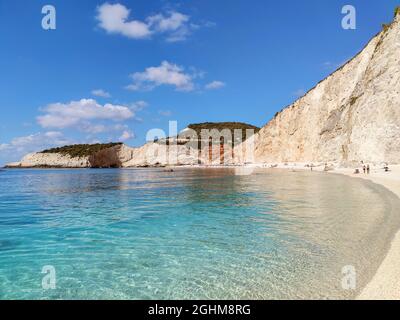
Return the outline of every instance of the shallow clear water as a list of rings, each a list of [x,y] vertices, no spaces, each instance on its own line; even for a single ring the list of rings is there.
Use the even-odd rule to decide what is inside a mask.
[[[0,170],[0,299],[244,299],[353,298],[373,275],[382,260],[394,233],[400,226],[398,214],[399,199],[378,185],[356,179],[319,173],[280,171],[258,171],[248,176],[235,175],[234,169],[191,170],[183,169],[170,174],[157,169],[140,170]],[[342,290],[342,268],[347,265],[355,266],[357,273],[357,291]],[[46,265],[55,266],[57,283],[55,290],[42,290],[42,267]]]

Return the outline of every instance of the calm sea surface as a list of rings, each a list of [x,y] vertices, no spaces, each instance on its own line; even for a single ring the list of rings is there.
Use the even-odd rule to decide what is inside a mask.
[[[233,169],[180,169],[171,174],[158,169],[128,170],[93,170],[0,170],[0,299],[246,299],[353,298],[370,279],[385,255],[393,235],[400,227],[400,200],[382,187],[362,180],[321,173],[259,170],[250,175],[241,175]],[[346,266],[355,266],[357,290],[343,290],[342,285],[342,269]],[[56,290],[43,290],[42,283],[44,266],[53,266],[56,272]]]

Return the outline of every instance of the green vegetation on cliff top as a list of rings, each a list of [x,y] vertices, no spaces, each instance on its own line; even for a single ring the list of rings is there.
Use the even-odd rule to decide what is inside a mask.
[[[203,123],[193,124],[188,125],[188,128],[192,129],[199,133],[202,131],[200,130],[206,129],[210,130],[215,129],[219,130],[228,129],[232,131],[236,129],[240,129],[244,130],[249,129],[254,129],[256,133],[257,132],[261,129],[258,127],[244,123],[238,122],[207,122]]]
[[[122,143],[109,143],[105,144],[85,144],[69,145],[67,146],[54,148],[45,150],[39,153],[59,153],[64,155],[68,155],[73,158],[78,157],[85,157],[90,156],[102,150],[117,146],[122,145]]]

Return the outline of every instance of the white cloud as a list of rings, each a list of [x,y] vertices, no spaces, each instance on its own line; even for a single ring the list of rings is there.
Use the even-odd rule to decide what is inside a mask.
[[[148,103],[144,101],[136,101],[138,102],[134,102],[130,107],[132,110],[136,111],[140,111],[147,107],[148,105]]]
[[[156,67],[151,67],[147,68],[144,72],[137,72],[131,75],[131,77],[133,80],[133,84],[127,86],[126,88],[133,91],[142,90],[151,90],[159,86],[164,85],[168,85],[173,86],[179,91],[192,91],[194,88],[193,78],[191,75],[184,72],[184,68],[175,64],[173,64],[167,61],[163,61],[160,66]]]
[[[134,136],[133,132],[129,130],[125,130],[119,138],[119,141],[123,141],[121,142],[128,140],[132,138],[134,138]]]
[[[210,83],[205,86],[206,89],[209,90],[214,90],[222,88],[226,86],[227,85],[223,82],[219,81],[214,81]]]
[[[60,129],[83,126],[85,124],[90,124],[90,121],[95,120],[109,120],[117,122],[120,121],[124,121],[132,118],[136,115],[129,107],[125,106],[109,104],[101,105],[92,99],[82,99],[79,101],[72,101],[66,104],[60,103],[50,104],[42,110],[47,114],[37,117],[37,122],[44,128],[58,128]]]
[[[166,41],[171,43],[183,41],[187,39],[187,38],[190,34],[191,33],[189,29],[185,27],[186,28],[182,28],[171,34],[166,38]]]
[[[129,126],[120,124],[116,125],[97,124],[87,123],[83,123],[79,129],[83,132],[93,135],[95,135],[108,132],[116,132],[124,130]]]
[[[143,21],[129,19],[131,12],[131,10],[121,4],[113,4],[105,3],[97,8],[97,15],[96,17],[99,22],[99,26],[111,34],[120,34],[133,39],[144,39],[149,38],[155,34],[164,34],[166,37],[166,41],[171,42],[183,41],[190,35],[192,31],[198,28],[197,25],[189,23],[190,19],[189,16],[175,11],[171,11],[166,14],[162,13],[156,14],[148,17]]]
[[[191,24],[188,24],[190,17],[186,15],[182,14],[178,12],[170,12],[168,17],[162,14],[158,14],[147,18],[149,25],[157,32],[164,33],[168,33],[166,41],[171,42],[176,42],[185,40],[190,34],[193,28]]]
[[[206,72],[202,70],[200,70],[192,66],[187,69],[190,71],[190,72],[192,79],[202,79],[206,76]]]
[[[111,96],[111,94],[101,89],[96,89],[91,92],[91,94],[94,96],[96,96],[104,98],[110,98]]]
[[[96,17],[99,22],[99,26],[108,32],[108,33],[121,34],[130,38],[139,39],[144,38],[148,38],[152,33],[149,28],[147,24],[143,22],[135,20],[128,21],[128,19],[131,11],[124,6],[120,4],[113,4],[105,3],[97,8],[97,17]]]
[[[169,17],[167,17],[162,14],[158,14],[147,18],[147,20],[150,26],[151,26],[156,30],[162,32],[171,31],[175,31],[182,27],[185,23],[189,21],[189,16],[176,12],[171,12]]]

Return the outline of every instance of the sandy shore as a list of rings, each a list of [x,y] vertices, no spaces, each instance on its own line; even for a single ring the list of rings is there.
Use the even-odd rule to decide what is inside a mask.
[[[356,299],[363,300],[400,300],[400,229],[392,241],[391,246],[385,258],[372,279]],[[349,176],[369,180],[383,186],[395,194],[400,198],[400,165],[395,166],[390,166],[390,172],[385,172],[382,167],[372,167],[370,175],[364,174],[360,166],[360,174],[354,174],[355,169],[343,168],[336,168],[328,173],[343,174]],[[277,168],[284,168],[294,170],[312,170],[309,168],[305,168],[305,164],[278,164]],[[315,171],[323,171],[325,167],[321,166],[312,169]]]
[[[399,230],[392,241],[391,246],[385,258],[371,281],[362,291],[358,298],[361,300],[386,300],[393,299],[400,300],[400,232]],[[400,166],[390,166],[390,172],[385,172],[381,169],[373,169],[370,175],[366,175],[362,174],[356,175],[353,174],[354,170],[344,169],[338,169],[335,172],[370,180],[387,188],[399,197],[400,197]]]

